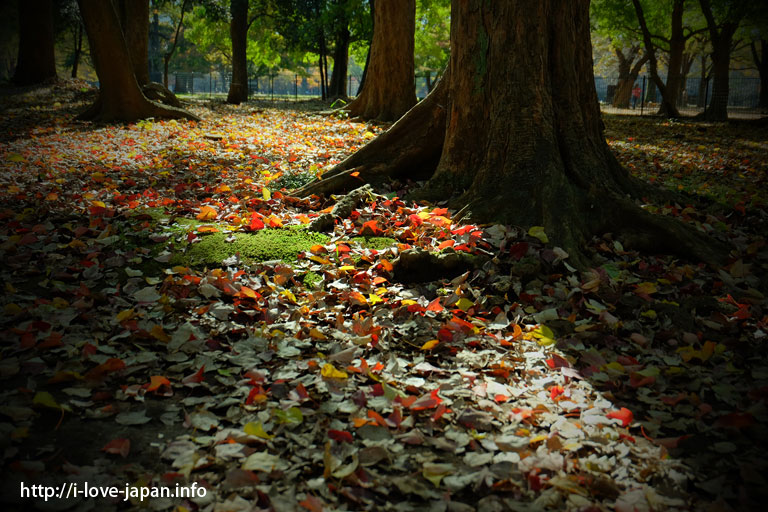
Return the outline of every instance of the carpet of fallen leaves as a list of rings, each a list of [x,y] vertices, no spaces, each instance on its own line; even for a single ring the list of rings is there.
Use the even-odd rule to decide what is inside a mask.
[[[17,509],[82,510],[374,510],[748,510],[767,498],[766,468],[768,364],[765,357],[768,274],[765,177],[768,170],[768,132],[758,124],[710,125],[632,118],[607,118],[607,138],[621,161],[641,177],[706,198],[704,202],[649,206],[661,214],[678,217],[733,244],[732,259],[718,270],[691,261],[631,252],[609,235],[593,241],[595,267],[577,273],[541,229],[456,224],[441,205],[415,205],[394,189],[385,195],[373,194],[347,218],[337,219],[327,244],[314,246],[291,261],[242,262],[237,253],[210,267],[174,265],[174,257],[215,233],[243,234],[305,225],[334,203],[293,198],[284,187],[331,166],[385,128],[285,107],[192,103],[203,122],[149,120],[127,125],[94,125],[73,120],[94,94],[71,84],[4,95],[0,127],[0,274],[2,280],[0,440],[3,471],[2,500]],[[44,501],[20,498],[20,482],[45,485],[202,486],[206,497],[97,500],[83,497]],[[391,272],[399,252],[412,247],[485,255],[482,267],[446,280],[400,283]],[[394,238],[392,246],[374,249],[358,241],[360,234]]]

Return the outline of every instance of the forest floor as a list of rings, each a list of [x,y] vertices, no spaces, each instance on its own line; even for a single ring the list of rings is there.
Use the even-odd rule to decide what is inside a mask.
[[[396,183],[372,195],[326,233],[307,233],[306,225],[334,201],[290,197],[289,190],[333,165],[387,127],[315,114],[317,105],[191,103],[202,122],[149,120],[127,125],[96,125],[73,120],[95,93],[76,83],[3,95],[0,118],[0,276],[3,288],[0,334],[0,449],[4,510],[271,510],[485,510],[759,510],[768,497],[768,360],[765,356],[768,282],[767,210],[768,132],[765,123],[706,124],[635,117],[606,117],[607,138],[618,157],[636,176],[682,192],[679,204],[646,206],[661,215],[674,216],[734,246],[725,268],[627,250],[609,233],[591,243],[594,266],[584,273],[573,270],[564,251],[549,244],[541,229],[459,224],[442,205],[415,204],[401,197],[412,184]],[[474,253],[485,259],[480,267],[432,281],[400,277],[392,270],[399,254],[409,248]],[[193,489],[193,498],[135,497],[142,491]],[[107,500],[82,495],[86,486],[116,486],[120,494]],[[22,487],[45,484],[56,496],[47,500],[22,496]]]

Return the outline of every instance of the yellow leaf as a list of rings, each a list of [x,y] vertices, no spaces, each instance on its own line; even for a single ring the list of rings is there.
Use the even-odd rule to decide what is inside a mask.
[[[421,350],[430,350],[434,348],[439,342],[439,340],[435,339],[433,339],[428,341],[422,345]]]
[[[613,361],[605,365],[604,366],[605,369],[610,370],[615,373],[624,374],[626,371],[623,365],[617,361]]]
[[[380,296],[373,294],[369,294],[368,301],[369,305],[374,305],[380,302],[383,302],[383,300]]]
[[[39,405],[50,408],[60,410],[61,406],[56,402],[54,398],[49,392],[42,391],[36,393],[33,399],[32,403],[35,405]]]
[[[537,343],[541,346],[548,346],[553,344],[556,342],[554,333],[550,328],[545,325],[541,325],[534,329],[531,333],[533,337],[537,339]]]
[[[135,313],[133,309],[127,309],[122,311],[116,315],[116,321],[119,323],[129,319],[133,317]]]
[[[7,303],[9,304],[5,304],[3,308],[6,315],[11,316],[13,316],[19,314],[23,312],[23,310],[21,307],[14,303]]]
[[[655,283],[647,282],[642,282],[636,286],[636,293],[645,294],[649,295],[657,292],[657,288]]]
[[[25,160],[23,156],[17,153],[11,153],[7,155],[7,160],[11,162],[17,162],[15,163],[25,162]]]
[[[338,370],[330,363],[326,363],[321,370],[321,376],[328,378],[345,379],[349,377],[346,372]]]
[[[529,235],[539,239],[543,243],[548,243],[549,241],[548,237],[545,232],[543,226],[532,226],[528,232]]]
[[[265,187],[263,187],[262,190],[262,194],[263,198],[265,201],[269,201],[271,198],[271,193],[269,189]]]
[[[455,468],[452,464],[430,463],[425,463],[423,467],[422,476],[426,479],[433,483],[438,488],[442,479],[446,476],[454,472]]]
[[[534,437],[529,440],[529,444],[534,444],[545,440],[549,437],[548,436],[543,434]]]
[[[375,137],[375,134],[370,131],[367,131],[363,133],[362,137],[365,139],[371,139]]]
[[[103,201],[95,200],[93,202],[92,200],[92,205],[98,207],[106,208],[106,204]]]
[[[465,312],[469,310],[470,308],[474,306],[474,302],[468,299],[463,297],[456,302],[456,306],[460,309]]]
[[[246,434],[255,436],[264,439],[271,439],[275,437],[275,435],[270,435],[265,431],[261,422],[250,422],[245,425],[243,429]]]
[[[150,332],[151,335],[158,340],[167,343],[172,339],[165,332],[161,325],[156,324],[152,328]]]

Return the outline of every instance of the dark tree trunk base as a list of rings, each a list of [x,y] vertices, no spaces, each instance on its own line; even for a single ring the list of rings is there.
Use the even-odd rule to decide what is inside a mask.
[[[723,263],[730,249],[722,243],[675,219],[646,212],[626,197],[649,197],[661,201],[676,198],[673,193],[653,187],[628,175],[610,154],[606,154],[601,165],[608,168],[606,175],[614,177],[610,183],[582,183],[574,174],[551,168],[558,165],[555,161],[541,162],[541,166],[559,182],[535,191],[526,191],[516,200],[510,198],[509,187],[516,186],[499,181],[489,184],[486,190],[476,190],[467,184],[433,179],[413,194],[413,199],[438,200],[453,198],[448,204],[459,211],[458,216],[477,222],[505,219],[511,224],[543,226],[552,243],[569,252],[568,264],[581,269],[590,267],[590,259],[583,250],[593,236],[611,232],[629,248],[651,253],[666,253],[715,265]],[[377,184],[391,178],[413,177],[416,170],[424,180],[434,173],[443,148],[446,117],[447,80],[441,80],[433,92],[388,130],[316,180],[293,193],[300,197],[346,192],[365,183]],[[542,214],[531,217],[534,204],[552,206],[539,209]],[[507,194],[507,200],[497,200],[497,194]],[[457,190],[466,190],[457,196]]]

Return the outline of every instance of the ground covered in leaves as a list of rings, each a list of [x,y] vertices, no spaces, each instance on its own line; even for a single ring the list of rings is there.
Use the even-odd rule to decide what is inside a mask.
[[[202,122],[150,120],[119,126],[75,122],[74,114],[94,96],[85,86],[73,83],[4,95],[0,123],[0,236],[2,295],[0,430],[3,500],[16,509],[81,510],[399,510],[748,510],[768,498],[766,475],[768,364],[765,358],[768,260],[765,181],[768,170],[768,133],[762,124],[711,125],[644,118],[606,118],[608,139],[621,161],[639,176],[681,191],[679,204],[646,206],[663,215],[676,216],[733,245],[732,258],[724,268],[626,250],[609,234],[593,241],[594,268],[578,273],[541,229],[457,224],[441,205],[417,205],[402,198],[404,183],[372,194],[325,233],[308,232],[307,226],[334,202],[290,197],[289,190],[332,165],[386,128],[315,114],[312,108],[192,103]],[[20,483],[45,485],[191,486],[206,488],[205,497],[129,499],[54,498],[46,501],[21,498]],[[477,254],[477,267],[443,278],[397,274],[398,255],[413,249]]]

